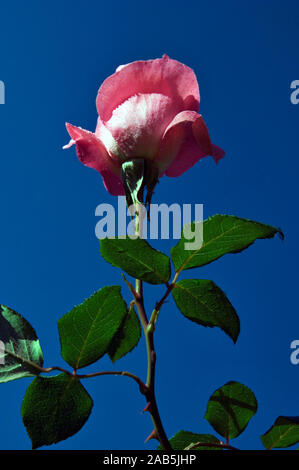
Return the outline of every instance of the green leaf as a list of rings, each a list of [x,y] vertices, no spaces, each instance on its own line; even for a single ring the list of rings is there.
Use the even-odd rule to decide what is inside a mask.
[[[112,265],[120,268],[133,277],[147,282],[153,284],[161,284],[169,281],[171,273],[170,266],[170,259],[163,253],[153,248],[143,239],[138,238],[134,239],[126,238],[114,238],[116,239],[107,238],[100,241],[100,251],[104,259]]]
[[[266,449],[269,450],[273,448],[284,448],[289,447],[299,442],[299,417],[293,417],[279,416],[276,420],[272,427],[263,435],[261,437],[262,442]]]
[[[208,327],[219,327],[225,332],[236,342],[240,329],[240,324],[239,319],[234,308],[224,293],[213,281],[207,280],[200,280],[186,279],[176,283],[175,287],[172,292],[176,305],[185,317],[201,325]]]
[[[252,416],[257,412],[257,402],[254,393],[247,387],[238,382],[230,381],[222,387],[216,390],[210,398],[205,416],[205,417],[213,427],[219,434],[227,439],[238,437],[243,432]]]
[[[32,448],[35,449],[43,445],[51,445],[67,438],[78,432],[86,422],[92,410],[93,402],[90,396],[78,380],[74,376],[70,376],[66,374],[61,374],[53,377],[45,377],[39,376],[31,383],[26,392],[22,405],[21,412],[24,424],[32,443]]]
[[[215,436],[208,434],[199,434],[187,431],[182,430],[175,434],[169,441],[173,450],[181,450],[188,449],[188,447],[192,447],[193,445],[203,443],[207,444],[212,443],[220,444],[220,441]],[[198,450],[222,450],[218,447],[214,447],[212,446],[198,446]],[[163,448],[159,445],[158,448],[160,450]],[[191,449],[194,450],[196,449]]]
[[[111,341],[121,326],[127,314],[127,310],[126,305],[121,295],[119,286],[111,286],[103,288],[79,305],[75,307],[58,321],[62,358],[75,369],[84,367],[96,361],[108,352]]]
[[[138,343],[141,336],[141,331],[140,322],[138,317],[133,306],[131,306],[128,311],[123,323],[117,333],[114,337],[109,347],[108,353],[110,358],[114,362],[122,357],[131,351]]]
[[[36,375],[40,373],[34,364],[40,367],[43,367],[43,356],[39,341],[35,332],[31,325],[18,313],[4,305],[0,305],[0,337],[1,341],[0,352],[0,383],[6,382],[25,377]]]
[[[202,266],[208,264],[226,254],[231,253],[238,253],[250,246],[256,239],[272,238],[275,234],[279,234],[283,238],[281,230],[275,227],[263,224],[249,220],[227,215],[215,215],[203,222],[203,244],[199,249],[191,250],[185,249],[185,243],[191,243],[184,237],[184,230],[188,229],[194,231],[195,223],[188,224],[183,228],[182,237],[178,244],[172,248],[171,253],[172,258],[176,271],[179,271]]]

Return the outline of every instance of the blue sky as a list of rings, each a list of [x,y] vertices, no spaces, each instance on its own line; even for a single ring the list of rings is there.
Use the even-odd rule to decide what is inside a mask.
[[[197,76],[201,94],[201,110],[214,142],[226,150],[226,157],[216,166],[210,157],[205,159],[178,179],[163,178],[155,194],[156,202],[203,203],[205,218],[216,213],[228,213],[281,227],[285,234],[285,242],[278,239],[260,241],[241,254],[229,255],[199,270],[188,271],[184,277],[212,279],[224,290],[239,314],[242,332],[236,345],[220,330],[200,327],[184,319],[171,299],[161,313],[156,338],[158,362],[157,398],[167,433],[171,436],[181,429],[204,433],[214,431],[203,417],[209,395],[230,380],[241,381],[255,392],[260,407],[243,435],[231,443],[244,449],[262,449],[259,436],[267,430],[278,415],[298,415],[298,367],[290,363],[290,342],[299,338],[297,295],[298,289],[298,139],[299,107],[290,103],[290,83],[299,78],[298,49],[299,6],[297,1],[256,0],[246,1],[156,1],[148,2],[54,1],[50,3],[33,0],[8,2],[1,6],[0,53],[0,78],[6,85],[6,104],[0,106],[1,157],[0,162],[1,181],[0,190],[1,242],[0,302],[22,313],[36,329],[44,352],[46,366],[62,365],[56,322],[61,316],[102,286],[122,283],[120,273],[99,257],[99,243],[94,234],[96,205],[104,202],[116,205],[117,201],[104,190],[99,174],[79,163],[74,150],[63,151],[62,147],[68,140],[64,121],[93,130],[96,123],[95,96],[101,83],[118,65],[136,60],[160,57],[165,53],[193,68]],[[123,377],[104,377],[83,382],[96,404],[87,424],[77,435],[50,448],[59,449],[153,449],[155,442],[142,443],[151,430],[150,418],[140,414],[145,404],[135,384]],[[31,378],[1,385],[1,412],[0,449],[29,449],[30,443],[20,417],[21,402]],[[116,364],[115,369],[130,370],[144,377],[146,365],[145,349],[143,340],[135,350]],[[104,358],[89,371],[113,369],[109,358]],[[161,288],[146,289],[149,306],[159,297]],[[154,244],[169,253],[173,241]],[[122,287],[123,296],[130,301],[126,288]]]

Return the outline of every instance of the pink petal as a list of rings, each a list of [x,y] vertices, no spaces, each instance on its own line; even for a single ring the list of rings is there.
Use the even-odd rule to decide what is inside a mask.
[[[125,155],[122,151],[109,129],[105,126],[100,117],[98,117],[97,122],[95,133],[96,137],[103,143],[109,155],[113,161],[118,165],[125,159]]]
[[[153,159],[158,150],[163,135],[168,125],[180,110],[177,106],[177,102],[162,94],[154,93],[149,94],[139,94],[131,97],[114,110],[110,119],[104,125],[114,138],[105,144],[110,154],[117,154],[117,157],[122,160],[130,158],[140,158]],[[100,127],[100,134],[104,129]],[[114,144],[117,143],[117,148]]]
[[[95,169],[101,173],[105,187],[113,195],[124,195],[124,190],[120,176],[120,166],[110,158],[103,143],[91,132],[67,123],[66,126],[71,138],[70,143],[63,148],[68,148],[74,144],[76,144],[77,155],[80,161],[87,166]]]
[[[155,159],[156,164],[159,168],[161,173],[166,173],[167,176],[175,177],[179,176],[190,168],[199,160],[208,155],[213,156],[216,161],[224,156],[224,152],[218,147],[214,146],[211,142],[207,128],[203,120],[202,116],[192,111],[185,111],[178,114],[170,124],[167,129],[163,137],[161,147]]]
[[[116,196],[120,196],[125,195],[125,192],[120,176],[115,174],[109,170],[102,170],[101,174],[102,176],[104,185],[106,189],[111,195]]]
[[[107,121],[111,118],[113,110],[119,106],[125,101],[131,97],[137,94],[159,93],[167,96],[176,101],[181,110],[192,110],[197,111],[199,106],[199,91],[196,77],[192,69],[183,64],[164,55],[161,59],[150,60],[146,61],[137,61],[118,68],[116,72],[105,80],[99,90],[97,98],[97,110],[103,122]]]
[[[224,150],[221,149],[221,148],[214,144],[212,144],[212,148],[213,152],[212,151],[212,156],[217,164],[220,159],[224,158],[225,154]]]
[[[209,134],[208,129],[201,115],[198,115],[192,124],[193,137],[194,136],[196,141],[204,153],[208,155],[212,155],[213,154],[213,150],[212,145]]]

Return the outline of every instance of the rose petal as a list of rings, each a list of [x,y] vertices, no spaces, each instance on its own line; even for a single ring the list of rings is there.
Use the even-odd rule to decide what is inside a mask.
[[[179,176],[190,168],[199,160],[208,155],[213,156],[216,161],[224,156],[224,152],[218,147],[214,146],[211,142],[207,128],[203,120],[202,116],[195,112],[189,111],[185,111],[178,114],[170,124],[167,129],[163,137],[160,149],[154,160],[159,168],[160,172],[168,176],[175,177]]]
[[[67,148],[75,144],[79,160],[85,165],[95,169],[101,173],[105,187],[113,195],[124,195],[124,190],[120,176],[120,165],[119,165],[109,157],[108,153],[103,143],[91,132],[67,123],[66,126],[71,138],[70,143],[63,148]]]
[[[224,150],[217,146],[218,145],[212,144],[212,156],[217,164],[220,159],[224,158],[225,154]]]
[[[187,144],[188,140],[194,140],[192,128],[193,123],[199,118],[198,113],[191,111],[183,111],[177,115],[169,125],[166,130],[163,137],[159,151],[154,160],[159,168],[160,172],[165,171],[175,160],[177,158],[182,146]]]
[[[102,175],[104,185],[106,189],[111,195],[116,196],[120,196],[125,195],[125,191],[120,177],[109,170],[102,170],[101,173],[101,177]]]
[[[114,140],[108,143],[109,147],[106,146],[111,153],[116,154],[115,142],[121,151],[116,155],[122,160],[130,158],[140,158],[153,159],[158,150],[163,135],[167,127],[179,110],[175,102],[168,97],[161,94],[153,93],[151,94],[139,94],[131,97],[113,111],[112,116],[104,125],[110,132]]]
[[[201,115],[198,115],[197,117],[192,124],[193,136],[194,136],[196,141],[199,145],[203,152],[208,155],[212,155],[213,153],[213,149],[209,134],[208,129]]]
[[[159,93],[167,96],[176,101],[182,111],[187,109],[197,111],[199,106],[199,91],[196,77],[192,69],[183,64],[164,55],[163,58],[159,59],[144,61],[137,61],[120,67],[117,72],[112,75],[105,80],[99,90],[97,98],[97,110],[103,122],[107,121],[111,118],[113,110],[119,106],[125,101],[131,97],[137,94]]]
[[[97,125],[95,132],[96,137],[103,143],[109,155],[118,165],[120,160],[121,161],[125,160],[126,155],[124,154],[110,131],[101,120],[98,116]]]

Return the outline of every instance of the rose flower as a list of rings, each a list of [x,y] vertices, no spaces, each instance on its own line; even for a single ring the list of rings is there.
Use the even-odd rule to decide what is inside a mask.
[[[142,159],[147,162],[160,178],[164,174],[170,177],[178,177],[200,160],[210,154],[216,162],[224,156],[224,151],[211,142],[207,128],[202,117],[198,112],[200,99],[197,79],[192,69],[166,55],[159,59],[135,62],[118,67],[115,73],[105,80],[98,91],[96,103],[99,116],[95,132],[91,132],[67,123],[66,126],[71,138],[66,148],[76,144],[77,154],[82,163],[99,171],[102,176],[106,189],[113,195],[123,195],[124,191],[121,173],[123,163],[135,159]]]

